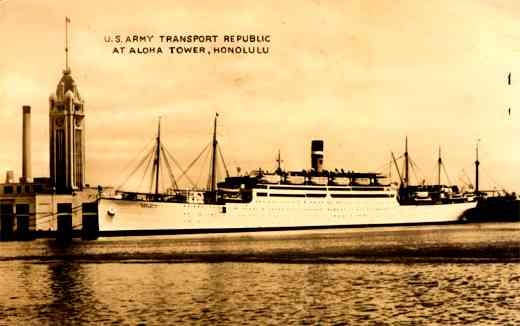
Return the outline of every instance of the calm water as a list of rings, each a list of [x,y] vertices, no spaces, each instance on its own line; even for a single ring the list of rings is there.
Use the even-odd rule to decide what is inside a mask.
[[[202,236],[185,236],[126,238],[106,238],[91,242],[75,241],[67,247],[59,246],[52,240],[0,243],[0,324],[141,324],[396,324],[520,324],[520,223],[426,227],[358,229],[306,232]]]

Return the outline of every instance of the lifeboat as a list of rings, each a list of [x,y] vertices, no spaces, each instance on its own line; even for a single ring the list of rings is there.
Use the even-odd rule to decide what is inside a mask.
[[[429,192],[427,191],[416,191],[414,194],[415,200],[418,201],[431,201],[432,199]]]
[[[287,183],[292,184],[300,185],[305,184],[305,176],[303,175],[288,175],[286,179]]]
[[[334,177],[333,181],[334,183],[335,184],[341,186],[346,186],[350,184],[350,179],[347,177]]]
[[[277,174],[265,174],[260,178],[260,182],[266,184],[280,184],[281,182],[281,176]]]
[[[310,179],[310,183],[314,185],[327,185],[328,183],[328,177],[324,176],[312,176]]]

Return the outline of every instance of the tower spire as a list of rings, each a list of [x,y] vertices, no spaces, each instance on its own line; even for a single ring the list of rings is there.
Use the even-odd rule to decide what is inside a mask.
[[[69,39],[69,29],[70,19],[67,17],[65,17],[65,29],[66,33],[65,42],[65,56],[66,61],[65,70],[68,71],[70,70],[69,65],[68,49]]]
[[[85,136],[84,132],[85,120],[84,102],[80,95],[76,84],[71,74],[69,63],[69,29],[70,21],[69,17],[65,17],[65,66],[61,77],[56,88],[56,92],[49,97],[49,156],[50,176],[52,184],[58,193],[69,193],[78,189],[82,189],[85,183]]]

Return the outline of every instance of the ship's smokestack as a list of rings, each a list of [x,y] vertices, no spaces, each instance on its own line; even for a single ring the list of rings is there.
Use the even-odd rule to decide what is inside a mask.
[[[319,173],[323,172],[323,154],[324,142],[321,140],[312,140],[311,145],[311,164],[312,168],[315,172]]]
[[[31,122],[30,116],[31,110],[31,106],[23,105],[23,132],[22,147],[23,145],[22,152],[22,171],[21,182],[32,182],[31,173],[31,144],[30,140]]]

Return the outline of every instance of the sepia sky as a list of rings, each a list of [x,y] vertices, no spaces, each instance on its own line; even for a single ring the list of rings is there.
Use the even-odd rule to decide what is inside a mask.
[[[451,182],[461,184],[465,174],[473,181],[476,141],[480,138],[481,189],[499,188],[520,191],[520,4],[516,1],[469,0],[409,1],[388,0],[368,1],[92,1],[86,2],[3,0],[0,4],[0,164],[0,181],[4,180],[6,170],[14,170],[18,177],[21,172],[21,106],[32,105],[32,176],[48,176],[48,97],[55,90],[65,65],[65,16],[70,17],[70,63],[73,76],[85,101],[86,125],[87,184],[116,184],[125,176],[123,171],[154,137],[158,116],[162,117],[163,139],[169,150],[183,166],[187,166],[209,141],[215,112],[219,112],[219,138],[228,168],[233,172],[240,166],[245,172],[259,167],[274,170],[276,154],[280,149],[285,168],[298,170],[309,168],[310,140],[325,140],[325,167],[388,173],[391,150],[399,156],[404,148],[404,138],[408,136],[410,154],[419,168],[418,179],[436,180],[437,147],[442,146],[443,158]],[[250,34],[271,35],[269,55],[113,55],[112,44],[104,42],[104,36],[122,35],[173,35],[186,34],[245,35]],[[507,75],[512,72],[512,86],[507,86]],[[154,44],[132,44],[137,47],[162,45]]]

